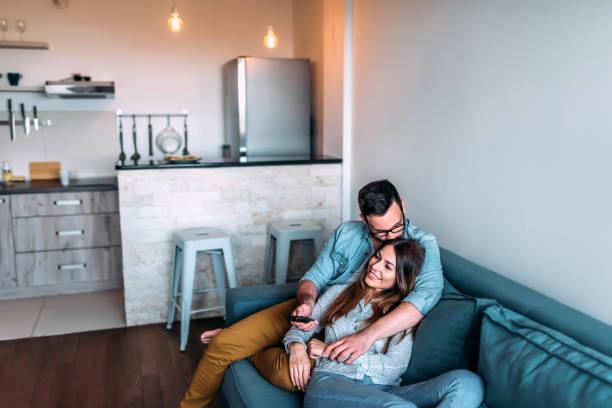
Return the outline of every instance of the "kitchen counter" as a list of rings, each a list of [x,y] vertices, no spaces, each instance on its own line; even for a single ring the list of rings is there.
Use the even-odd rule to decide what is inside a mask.
[[[21,194],[46,193],[53,192],[70,192],[93,191],[118,190],[117,179],[114,177],[106,177],[104,178],[93,178],[71,179],[69,185],[65,187],[61,185],[60,180],[39,180],[24,182],[15,182],[11,185],[0,184],[0,195]]]
[[[169,289],[174,249],[171,235],[176,231],[185,228],[208,227],[220,229],[231,236],[238,286],[263,284],[268,222],[275,220],[310,221],[321,225],[324,240],[330,236],[341,221],[341,190],[342,168],[341,159],[333,158],[290,160],[286,161],[277,160],[238,162],[220,162],[185,165],[162,165],[145,168],[127,167],[118,169],[119,203],[123,264],[123,274],[126,320],[128,326],[164,322],[167,318]],[[215,287],[208,254],[203,253],[198,256],[196,280],[196,288]],[[291,245],[290,275],[302,272],[301,245]],[[194,309],[219,305],[213,292],[194,297]],[[219,310],[205,313],[205,316],[221,315]]]
[[[154,161],[152,164],[146,160],[136,164],[130,161],[126,161],[122,165],[119,161],[115,167],[118,170],[133,170],[156,169],[196,168],[234,167],[255,166],[305,165],[314,164],[325,164],[342,163],[342,159],[331,156],[324,156],[315,158],[299,156],[278,156],[274,157],[250,157],[243,161],[236,159],[224,159],[218,158],[211,160],[203,159],[199,162],[186,164],[174,164],[164,161]]]
[[[121,248],[118,191],[117,179],[111,178],[71,179],[71,184],[63,188],[59,180],[44,180],[13,184],[0,189],[0,299],[47,296],[122,288]]]

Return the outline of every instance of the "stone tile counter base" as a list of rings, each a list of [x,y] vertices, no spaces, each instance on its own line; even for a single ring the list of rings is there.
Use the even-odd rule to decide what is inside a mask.
[[[324,164],[143,170],[118,171],[120,218],[123,249],[123,265],[126,317],[127,325],[139,325],[166,321],[173,251],[171,237],[173,230],[203,226],[219,228],[231,235],[238,286],[264,284],[264,264],[267,222],[271,220],[307,220],[319,223],[323,228],[323,237],[325,241],[341,221],[341,163]],[[199,254],[197,265],[197,288],[210,287],[214,284],[207,254]],[[194,297],[194,308],[217,305],[217,298],[215,292]],[[206,316],[220,315],[220,312],[209,312]]]

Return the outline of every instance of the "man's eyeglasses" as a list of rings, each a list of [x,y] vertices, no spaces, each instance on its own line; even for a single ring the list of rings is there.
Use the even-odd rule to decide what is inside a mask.
[[[404,231],[405,225],[405,217],[402,212],[402,220],[390,229],[386,230],[373,230],[367,220],[367,217],[364,217],[367,226],[369,231],[369,234],[373,237],[381,241],[387,238],[389,234],[396,234]]]

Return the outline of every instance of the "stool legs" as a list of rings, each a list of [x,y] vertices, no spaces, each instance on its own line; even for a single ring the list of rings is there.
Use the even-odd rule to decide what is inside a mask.
[[[174,321],[175,312],[176,308],[176,302],[178,291],[180,275],[181,265],[182,264],[180,254],[179,255],[180,248],[175,244],[174,249],[173,266],[171,280],[169,299],[169,305],[167,325],[166,327],[169,331],[171,329]]]
[[[270,234],[267,241],[267,246],[265,264],[265,280],[267,284],[272,284],[272,262],[274,258],[276,245],[276,238]]]
[[[315,259],[315,245],[314,240],[308,239],[310,240],[305,240],[299,241],[302,243],[303,263],[306,272],[313,264]]]
[[[225,318],[225,309],[226,291],[225,276],[226,268],[224,265],[223,255],[214,253],[211,255],[215,280],[219,302],[219,305],[223,307],[223,314]]]
[[[285,239],[277,239],[276,242],[276,263],[275,261],[276,284],[282,284],[286,283],[286,279],[288,266],[288,262],[290,247],[290,241]]]
[[[185,351],[188,338],[191,312],[195,269],[196,253],[187,246],[183,250],[182,258],[181,289],[181,323],[180,346],[180,351]]]
[[[320,234],[314,238],[313,239],[314,243],[315,255],[313,258],[313,265],[316,258],[322,251],[323,249],[323,241],[321,236]]]
[[[224,244],[222,249],[223,253],[223,258],[225,262],[225,270],[227,275],[229,287],[233,288],[237,287],[235,268],[233,260],[233,252],[231,242],[228,242],[225,246]],[[221,305],[225,306],[225,302]]]

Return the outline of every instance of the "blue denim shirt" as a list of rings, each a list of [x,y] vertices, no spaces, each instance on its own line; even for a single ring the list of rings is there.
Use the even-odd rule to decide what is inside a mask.
[[[324,248],[314,264],[306,273],[301,280],[310,280],[316,285],[321,293],[330,285],[344,284],[354,274],[359,274],[361,265],[375,252],[366,224],[360,221],[349,221],[340,225],[326,243]],[[425,258],[421,270],[416,279],[415,287],[403,300],[411,303],[424,315],[437,303],[441,296],[443,285],[443,278],[439,250],[435,237],[407,221],[403,237],[413,239],[419,242],[425,250]]]

